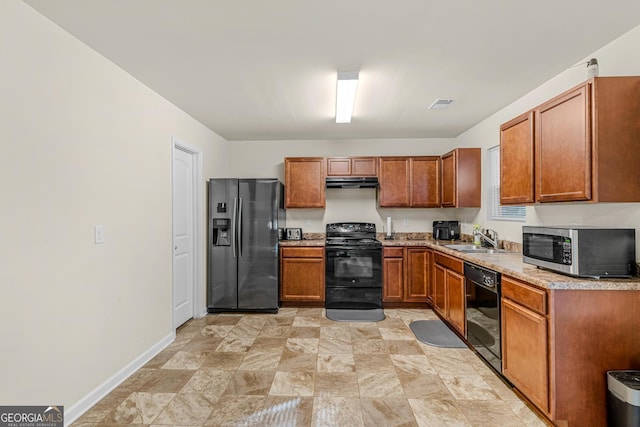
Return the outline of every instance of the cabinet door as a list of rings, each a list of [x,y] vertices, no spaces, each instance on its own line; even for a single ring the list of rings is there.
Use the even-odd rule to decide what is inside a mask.
[[[589,90],[589,85],[585,84],[540,106],[536,111],[536,130],[535,134],[536,146],[536,199],[541,202],[580,201],[591,199],[591,144]]]
[[[430,277],[430,269],[432,252],[423,248],[409,248],[406,250],[407,270],[407,274],[405,291],[404,296],[404,301],[409,302],[427,302]]]
[[[324,286],[324,276],[325,270],[324,258],[281,258],[281,301],[324,301],[325,297]]]
[[[450,322],[461,334],[465,335],[465,287],[464,276],[447,269],[446,276],[447,311],[446,317]]]
[[[384,258],[383,263],[383,301],[388,302],[399,302],[403,301],[403,281],[404,283],[403,267],[404,263],[402,258]]]
[[[379,159],[379,194],[378,199],[380,207],[407,207],[410,205],[409,182],[409,174],[410,170],[408,157],[385,157]]]
[[[456,174],[455,151],[454,151],[442,156],[442,190],[441,199],[443,207],[454,207],[456,204]]]
[[[327,176],[348,176],[352,174],[351,163],[350,158],[327,158]]]
[[[325,208],[325,189],[326,185],[325,181],[324,158],[285,158],[285,208]]]
[[[501,205],[534,203],[534,112],[530,111],[517,117],[501,126],[500,131],[500,201]]]
[[[351,157],[351,167],[353,176],[377,176],[377,158],[373,157]]]
[[[440,207],[440,157],[416,157],[410,159],[410,205],[413,207]]]
[[[446,318],[446,294],[445,290],[446,284],[446,274],[447,270],[440,265],[434,264],[433,271],[433,283],[434,287],[433,304],[434,309],[438,311],[442,315]]]
[[[545,413],[549,413],[549,370],[547,346],[547,321],[545,317],[503,298],[502,303],[502,353],[503,373],[526,397]]]

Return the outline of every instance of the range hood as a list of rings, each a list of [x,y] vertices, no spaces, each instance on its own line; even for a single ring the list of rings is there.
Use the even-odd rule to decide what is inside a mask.
[[[374,188],[378,186],[378,177],[326,177],[326,188]]]

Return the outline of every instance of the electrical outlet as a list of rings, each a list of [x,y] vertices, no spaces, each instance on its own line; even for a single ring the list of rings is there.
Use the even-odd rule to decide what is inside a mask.
[[[99,244],[104,243],[104,226],[102,225],[95,225],[94,228],[94,234],[95,244]]]
[[[402,223],[404,227],[408,226],[409,224],[409,219],[407,218],[403,218]]]
[[[309,227],[311,224],[311,220],[309,219],[305,219],[303,224],[305,227]]]

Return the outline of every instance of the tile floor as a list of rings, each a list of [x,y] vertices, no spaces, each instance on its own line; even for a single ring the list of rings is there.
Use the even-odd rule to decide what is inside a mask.
[[[437,318],[431,310],[413,309],[384,310],[388,318],[378,323],[335,322],[325,318],[321,308],[282,308],[278,314],[220,314],[189,321],[177,331],[177,340],[129,378],[75,422],[74,426],[112,425],[235,426],[546,426],[471,350],[430,347],[416,340],[408,325],[413,320]]]

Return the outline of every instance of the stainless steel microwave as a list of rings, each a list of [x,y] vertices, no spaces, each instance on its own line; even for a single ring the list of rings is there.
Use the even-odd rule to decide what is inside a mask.
[[[630,277],[636,275],[635,247],[635,229],[609,228],[578,226],[559,227],[553,226],[523,226],[523,262],[564,274],[579,277],[603,278],[608,277]]]

